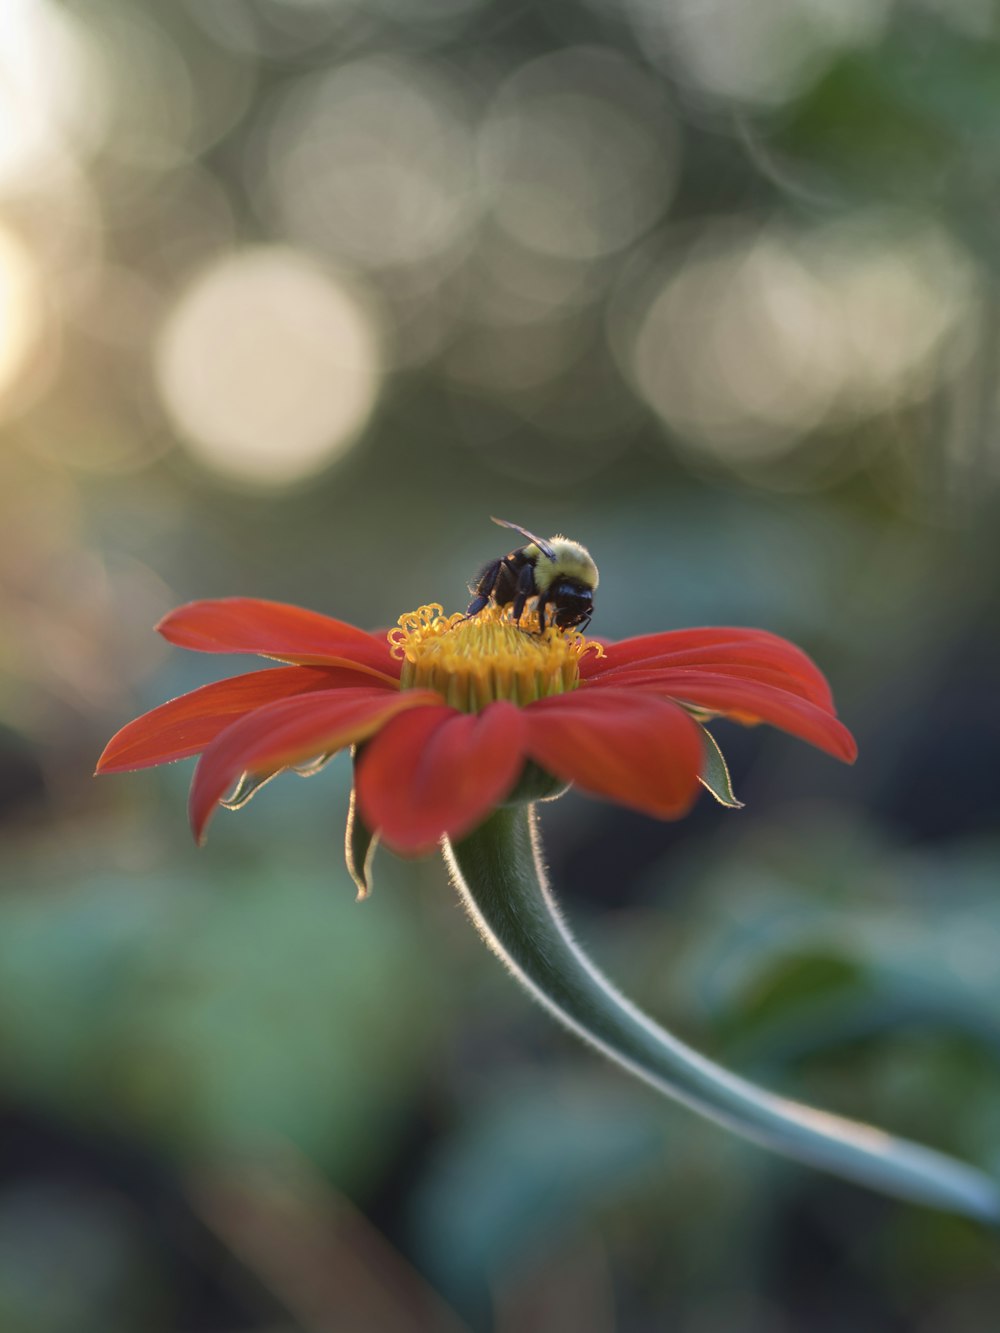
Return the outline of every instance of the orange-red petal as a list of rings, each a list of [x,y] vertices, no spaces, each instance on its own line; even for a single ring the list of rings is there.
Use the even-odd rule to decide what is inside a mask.
[[[660,666],[653,664],[640,663],[615,669],[603,675],[582,682],[583,688],[656,688],[660,693],[670,696],[677,694],[671,685],[678,679],[686,680],[694,673],[702,673],[723,680],[736,681],[744,679],[757,681],[791,693],[807,700],[827,712],[834,712],[833,701],[828,688],[821,693],[808,683],[781,670],[747,664],[712,664],[706,667],[692,667]]]
[[[413,854],[430,849],[444,834],[459,838],[479,824],[510,791],[521,772],[524,760],[525,713],[508,702],[496,702],[477,714],[463,714],[446,707],[428,708],[392,719],[373,739],[357,760],[356,794],[364,820],[397,852]]]
[[[607,645],[603,656],[587,655],[581,662],[582,678],[626,685],[624,673],[639,669],[647,671],[697,667],[707,670],[739,674],[748,668],[776,673],[785,679],[783,686],[832,711],[832,696],[824,675],[805,653],[795,645],[766,631],[723,627],[681,630],[643,636]]]
[[[730,678],[718,673],[691,669],[651,674],[645,678],[638,672],[629,677],[629,687],[639,692],[669,697],[744,723],[768,723],[811,743],[845,762],[853,762],[857,754],[856,742],[848,729],[829,711],[787,690],[759,680]],[[601,695],[602,689],[591,687],[586,694]]]
[[[608,688],[582,690],[537,701],[524,710],[527,724],[526,747],[529,755],[548,772],[593,794],[662,818],[675,818],[685,813],[697,795],[703,754],[699,727],[680,706],[655,694]]]
[[[349,624],[297,606],[252,598],[237,597],[193,602],[169,612],[156,628],[171,644],[202,652],[231,652],[255,654],[299,664],[361,665],[398,679],[401,665],[391,655],[387,641]]]
[[[441,697],[430,691],[393,692],[375,687],[349,688],[281,700],[259,708],[232,724],[206,748],[196,769],[189,798],[189,813],[193,831],[200,842],[217,803],[245,772],[263,776],[318,755],[330,753],[371,736],[393,716],[406,709],[438,705]]]
[[[222,731],[253,710],[277,700],[317,691],[357,685],[374,686],[372,678],[353,668],[288,666],[253,672],[211,683],[167,702],[123,726],[108,743],[97,765],[97,773],[122,772],[179,760],[202,751]],[[381,689],[394,690],[396,684],[387,682]]]

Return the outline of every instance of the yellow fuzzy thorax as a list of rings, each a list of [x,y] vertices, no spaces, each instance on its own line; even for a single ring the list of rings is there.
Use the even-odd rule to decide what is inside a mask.
[[[398,628],[389,631],[388,639],[393,655],[402,662],[401,689],[429,688],[440,693],[446,703],[464,712],[478,712],[494,701],[507,700],[519,705],[572,690],[579,682],[579,661],[588,650],[603,654],[600,644],[575,631],[549,626],[539,633],[536,612],[527,610],[516,624],[508,609],[490,605],[472,618],[458,613],[446,617],[440,604],[431,604],[399,617]]]
[[[583,586],[596,589],[599,582],[598,570],[588,551],[578,543],[561,535],[555,535],[548,543],[555,555],[555,560],[548,558],[535,544],[530,544],[523,549],[535,560],[535,583],[540,592],[546,590],[555,579],[569,577],[577,579]]]

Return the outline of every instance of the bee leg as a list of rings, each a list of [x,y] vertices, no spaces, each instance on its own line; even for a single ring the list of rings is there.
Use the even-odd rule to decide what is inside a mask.
[[[526,564],[520,571],[518,578],[518,590],[512,605],[512,613],[515,623],[519,623],[528,599],[532,594],[534,581],[534,570],[530,564]]]
[[[475,585],[469,589],[476,594],[466,610],[466,617],[478,614],[489,602],[499,577],[501,569],[505,563],[502,559],[494,562],[484,567],[477,579]]]

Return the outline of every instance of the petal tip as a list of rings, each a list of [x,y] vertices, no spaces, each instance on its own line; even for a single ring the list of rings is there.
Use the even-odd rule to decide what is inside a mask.
[[[98,777],[114,772],[127,771],[127,766],[118,761],[118,751],[114,748],[116,738],[113,739],[106,745],[99,758],[93,771],[93,776]]]
[[[834,725],[836,729],[835,733],[831,738],[833,743],[829,748],[829,753],[846,764],[853,765],[858,757],[858,744],[851,731],[841,722],[835,718]]]
[[[154,631],[166,637],[166,631],[180,614],[190,607],[194,603],[189,603],[179,607],[173,608],[162,616],[160,618],[153,627]]]
[[[115,759],[119,749],[118,741],[122,729],[120,729],[105,745],[98,758],[92,776],[100,776],[114,770],[116,766]]]
[[[195,844],[199,849],[205,845],[207,838],[207,828],[216,808],[215,802],[203,809],[195,809],[193,801],[189,806],[189,823]]]

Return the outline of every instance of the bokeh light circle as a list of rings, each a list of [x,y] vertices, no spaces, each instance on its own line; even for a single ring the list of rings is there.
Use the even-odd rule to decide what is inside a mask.
[[[647,58],[667,69],[680,85],[708,100],[731,100],[764,106],[779,105],[808,89],[842,50],[870,45],[879,39],[892,9],[890,0],[727,0],[626,0],[626,11]]]
[[[322,253],[368,268],[421,263],[453,250],[476,219],[478,201],[474,190],[472,140],[466,125],[466,108],[450,79],[427,63],[375,56],[298,80],[278,103],[250,161],[251,186],[268,216],[291,240]]]
[[[756,230],[718,226],[704,230],[695,248],[678,254],[670,274],[660,277],[643,308],[618,319],[611,336],[639,393],[669,427],[691,445],[735,463],[771,460],[788,451],[797,441],[823,423],[845,424],[923,397],[961,358],[963,321],[973,285],[970,262],[943,232],[924,222],[886,214],[796,233],[773,224]]]
[[[356,289],[289,247],[255,247],[225,257],[193,281],[169,315],[156,345],[156,379],[166,410],[193,456],[230,479],[263,487],[293,484],[315,474],[348,449],[367,421],[379,394],[381,361],[376,321],[368,302]]]
[[[210,0],[183,0],[184,7],[194,21],[221,46],[240,55],[278,59],[302,55],[318,45],[343,35],[357,15],[360,0]]]
[[[791,436],[816,424],[827,414],[838,387],[837,333],[828,295],[783,242],[767,233],[755,235],[724,233],[712,235],[663,284],[641,319],[632,350],[631,369],[641,395],[670,427],[712,451],[743,458],[783,453]]]
[[[640,69],[623,57],[602,48],[580,46],[528,61],[501,87],[482,129],[479,158],[483,189],[497,223],[521,244],[541,253],[578,260],[593,260],[620,250],[655,223],[670,202],[677,170],[678,142],[673,120],[661,94]]]

